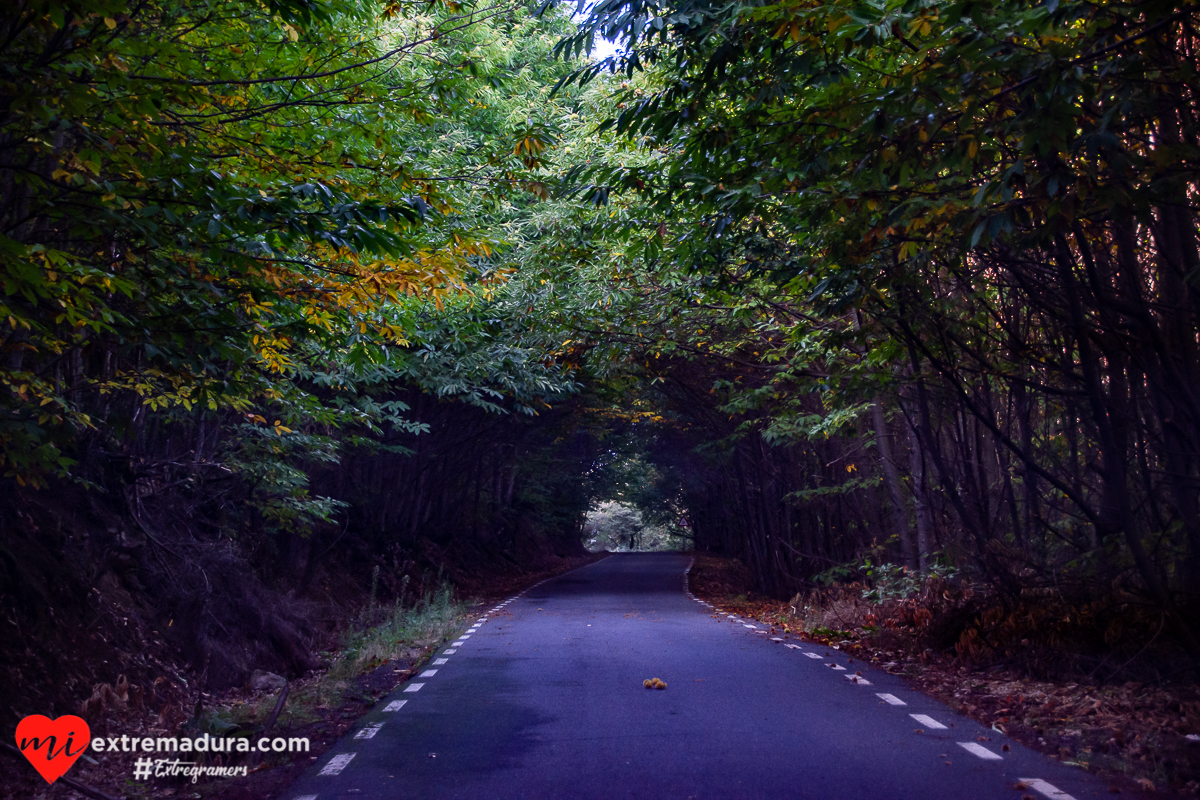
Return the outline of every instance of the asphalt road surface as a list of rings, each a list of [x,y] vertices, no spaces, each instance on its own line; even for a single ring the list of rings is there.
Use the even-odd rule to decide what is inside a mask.
[[[818,800],[884,800],[904,798],[974,800],[1067,799],[1107,796],[1106,786],[1080,770],[1058,764],[910,689],[903,679],[873,670],[833,649],[791,639],[777,640],[756,623],[720,615],[687,592],[688,555],[621,553],[540,584],[486,612],[460,640],[440,650],[424,671],[384,700],[299,780],[280,800],[325,800],[357,798],[807,798]],[[666,690],[646,690],[643,680],[657,677],[668,684]]]

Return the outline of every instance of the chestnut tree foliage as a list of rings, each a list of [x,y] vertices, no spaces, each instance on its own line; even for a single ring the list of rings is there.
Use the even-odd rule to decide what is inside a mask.
[[[1007,652],[1027,624],[1059,637],[1056,619],[1089,619],[1097,654],[1128,625],[1167,631],[1183,651],[1200,654],[1193,612],[1200,601],[1200,290],[1196,8],[1166,0],[1141,3],[1010,0],[605,0],[580,6],[369,0],[15,0],[0,11],[0,454],[8,486],[70,485],[120,500],[152,544],[174,525],[234,531],[280,576],[309,576],[343,525],[366,552],[404,564],[417,546],[514,561],[579,538],[588,504],[614,498],[619,448],[638,452],[641,513],[675,522],[698,547],[742,556],[765,591],[782,596],[883,559],[920,573],[948,561],[1012,612],[956,641],[962,653]],[[621,46],[614,57],[588,58],[599,37]]]
[[[560,16],[534,18],[522,3],[384,2],[373,0],[19,0],[0,7],[0,522],[3,533],[0,593],[23,619],[12,653],[40,652],[56,622],[45,611],[95,613],[90,588],[101,574],[181,632],[177,645],[214,684],[240,681],[259,657],[293,672],[303,671],[313,621],[274,592],[308,592],[386,564],[384,582],[398,597],[406,570],[416,578],[458,539],[463,562],[527,564],[544,550],[575,550],[586,501],[579,488],[587,441],[561,442],[554,426],[570,415],[546,411],[577,388],[568,370],[522,339],[492,306],[510,265],[506,229],[546,195],[546,151],[573,121],[575,100],[548,96],[567,68],[549,54],[569,23]]]
[[[523,67],[530,73],[512,80],[545,87],[552,75],[532,76],[554,36],[554,23],[534,23],[519,4],[324,2],[128,2],[36,0],[6,5],[0,23],[0,268],[4,290],[0,308],[0,454],[6,478],[39,486],[52,474],[94,480],[86,462],[102,459],[146,462],[133,470],[157,470],[136,451],[171,425],[216,425],[234,434],[189,448],[192,472],[244,464],[269,495],[278,483],[277,514],[307,502],[302,477],[271,456],[299,451],[334,459],[334,434],[379,433],[381,424],[414,427],[401,402],[385,397],[391,383],[415,382],[480,401],[494,382],[495,397],[511,391],[527,402],[568,388],[559,370],[522,357],[482,366],[463,353],[452,370],[433,352],[451,344],[443,325],[420,323],[427,310],[454,313],[476,361],[485,357],[466,329],[487,327],[469,309],[492,291],[498,242],[479,215],[529,191],[551,132],[530,114],[530,85],[502,88]],[[320,518],[330,510],[318,502],[310,508]]]
[[[1193,613],[1200,589],[1200,256],[1197,238],[1197,10],[1188,4],[1003,0],[736,0],[602,0],[558,52],[571,56],[603,36],[623,47],[614,57],[580,66],[560,86],[582,85],[611,74],[624,80],[600,130],[625,142],[639,157],[576,164],[567,189],[599,207],[595,219],[621,255],[594,284],[599,317],[578,306],[568,329],[587,332],[586,349],[612,348],[619,329],[640,375],[680,418],[672,434],[705,448],[678,459],[698,538],[746,557],[765,588],[783,592],[882,546],[887,557],[918,570],[940,556],[970,568],[1013,608],[1053,614],[1038,597],[1067,597],[1107,638],[1118,637],[1116,617],[1129,612],[1152,631],[1165,625],[1192,654],[1200,653]],[[963,651],[1006,649],[1008,633],[1000,628],[960,642]]]

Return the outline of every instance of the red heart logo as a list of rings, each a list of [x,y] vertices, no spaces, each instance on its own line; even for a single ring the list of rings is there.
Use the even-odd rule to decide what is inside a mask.
[[[87,748],[90,742],[90,729],[87,723],[78,716],[66,715],[53,720],[41,715],[30,715],[21,720],[16,729],[16,741],[19,749],[47,782],[52,783],[66,773]]]

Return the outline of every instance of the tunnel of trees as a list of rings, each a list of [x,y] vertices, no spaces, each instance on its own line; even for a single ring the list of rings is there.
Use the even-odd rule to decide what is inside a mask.
[[[1005,0],[768,2],[603,0],[586,8],[447,0],[21,0],[0,9],[0,591],[8,617],[3,652],[42,651],[65,616],[86,625],[98,595],[115,593],[189,633],[178,644],[211,682],[235,682],[264,652],[299,671],[313,623],[296,598],[336,595],[335,569],[363,577],[382,564],[385,582],[438,566],[461,578],[581,552],[587,509],[616,496],[683,533],[691,548],[741,558],[764,594],[782,599],[852,574],[868,558],[919,573],[946,566],[1008,609],[1073,609],[1107,642],[1134,628],[1200,658],[1200,286],[1197,8],[1183,4]]]

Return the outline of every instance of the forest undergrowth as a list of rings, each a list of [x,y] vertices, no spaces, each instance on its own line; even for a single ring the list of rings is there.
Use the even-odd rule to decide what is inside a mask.
[[[381,698],[412,677],[437,648],[458,632],[472,615],[496,597],[603,557],[592,555],[573,558],[548,557],[527,572],[512,574],[493,570],[491,575],[460,565],[450,571],[473,588],[470,596],[462,594],[440,574],[385,576],[376,565],[367,592],[364,584],[357,592],[347,583],[340,608],[325,607],[325,613],[335,615],[313,641],[311,656],[315,668],[289,681],[268,672],[240,686],[206,692],[165,644],[141,639],[113,643],[114,649],[95,652],[114,658],[114,664],[128,661],[138,644],[149,648],[141,660],[163,674],[155,679],[132,672],[95,684],[75,712],[85,715],[94,735],[118,736],[241,737],[307,737],[311,745],[308,753],[209,756],[208,765],[247,765],[248,776],[192,784],[181,778],[131,782],[135,753],[104,754],[75,764],[70,777],[109,796],[130,798],[173,797],[269,800],[287,787]],[[39,800],[83,797],[68,787],[46,784],[40,777],[23,770],[0,770],[0,798],[7,800]],[[400,585],[395,597],[384,597],[384,583]],[[99,675],[104,667],[91,664]]]
[[[851,582],[798,594],[788,602],[755,593],[751,572],[737,560],[697,553],[689,581],[692,591],[724,612],[757,619],[777,633],[791,634],[852,655],[890,673],[904,676],[918,691],[925,692],[996,731],[995,742],[1006,737],[1105,778],[1112,793],[1200,796],[1200,693],[1172,643],[1163,641],[1161,625],[1139,607],[1115,598],[1108,604],[1074,605],[1064,597],[1040,597],[1012,606],[985,589],[957,578],[933,577],[920,582],[894,570],[888,580]]]

